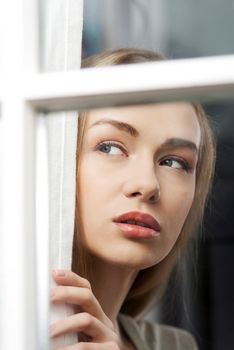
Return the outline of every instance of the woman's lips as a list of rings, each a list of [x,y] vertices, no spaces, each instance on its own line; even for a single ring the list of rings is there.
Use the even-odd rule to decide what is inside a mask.
[[[128,212],[121,215],[113,219],[113,221],[119,228],[123,233],[129,237],[146,238],[151,238],[157,236],[159,236],[161,228],[159,224],[156,219],[152,216],[146,213],[135,211],[131,212]]]
[[[160,232],[158,231],[152,230],[154,229],[144,227],[137,225],[129,224],[125,223],[121,223],[115,222],[115,223],[120,230],[128,237],[143,238],[147,239],[148,238],[152,238],[160,235]]]

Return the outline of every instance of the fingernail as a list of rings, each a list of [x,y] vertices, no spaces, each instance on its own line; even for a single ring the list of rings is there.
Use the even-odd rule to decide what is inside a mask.
[[[65,271],[63,270],[62,270],[56,269],[58,270],[54,270],[54,272],[56,276],[60,276],[61,277],[66,275]]]

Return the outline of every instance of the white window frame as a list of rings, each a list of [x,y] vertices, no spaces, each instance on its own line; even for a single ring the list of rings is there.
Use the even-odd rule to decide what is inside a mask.
[[[185,100],[216,101],[220,99],[232,99],[234,95],[234,55],[179,60],[154,63],[145,63],[138,65],[98,68],[62,73],[38,73],[38,46],[37,37],[38,19],[37,2],[30,0],[1,0],[0,6],[1,36],[1,49],[0,93],[1,115],[0,123],[1,139],[1,211],[0,222],[1,238],[1,283],[3,287],[1,304],[0,345],[1,349],[34,350],[38,349],[36,310],[36,284],[35,239],[34,235],[35,229],[35,117],[39,112],[49,112],[61,110],[78,110],[104,106]]]

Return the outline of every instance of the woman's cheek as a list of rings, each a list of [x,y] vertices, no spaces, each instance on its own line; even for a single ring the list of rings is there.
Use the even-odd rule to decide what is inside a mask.
[[[183,225],[188,215],[192,205],[194,197],[194,190],[189,191],[183,192],[180,198],[182,199],[177,207],[179,208],[178,213],[179,220],[182,228]]]
[[[162,210],[166,212],[169,218],[170,216],[172,221],[177,224],[183,225],[184,222],[189,212],[193,202],[195,190],[195,185],[194,187],[193,181],[186,183],[186,181],[179,181],[181,182],[175,181],[165,182],[165,177],[163,187],[161,187],[161,200]],[[169,187],[168,182],[170,185]]]

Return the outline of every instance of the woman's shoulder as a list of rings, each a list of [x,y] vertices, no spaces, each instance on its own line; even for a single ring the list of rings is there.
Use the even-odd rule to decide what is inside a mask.
[[[119,319],[125,331],[134,343],[139,349],[143,348],[137,346],[140,342],[142,347],[144,344],[144,349],[151,350],[198,350],[198,348],[194,338],[190,333],[185,330],[167,325],[163,325],[149,321],[144,319],[140,320],[136,320],[126,315],[121,314]]]
[[[145,320],[141,320],[137,322],[142,333],[144,333],[146,338],[154,342],[158,347],[154,348],[156,349],[171,350],[169,349],[182,350],[198,350],[197,345],[193,336],[188,331],[178,328],[166,325],[159,324]]]

